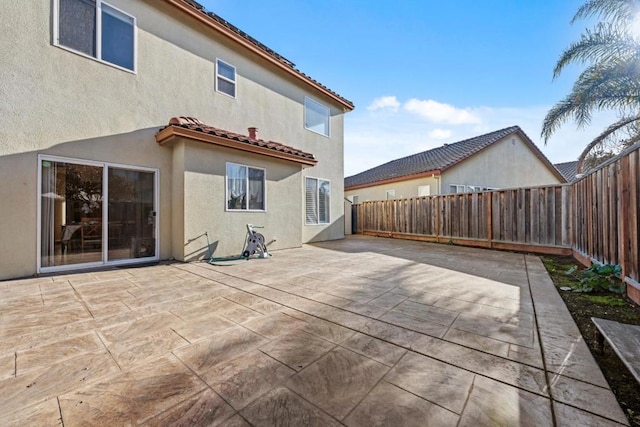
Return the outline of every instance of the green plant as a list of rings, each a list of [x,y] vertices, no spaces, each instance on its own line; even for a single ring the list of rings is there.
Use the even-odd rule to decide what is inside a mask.
[[[625,284],[619,280],[621,273],[621,268],[619,265],[605,264],[593,264],[588,268],[579,271],[577,266],[573,266],[565,274],[573,276],[579,281],[572,286],[574,292],[608,291],[620,294],[624,292],[626,288]]]

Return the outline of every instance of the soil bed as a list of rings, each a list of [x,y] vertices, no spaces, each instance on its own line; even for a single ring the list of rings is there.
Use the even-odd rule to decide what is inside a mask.
[[[640,385],[630,373],[614,352],[606,344],[603,354],[597,350],[596,329],[590,317],[597,317],[628,324],[640,325],[640,308],[623,295],[602,292],[582,293],[560,290],[560,287],[570,287],[579,282],[576,278],[564,273],[577,262],[571,257],[555,257],[549,256],[542,259],[552,279],[596,360],[616,397],[632,426],[640,426]]]

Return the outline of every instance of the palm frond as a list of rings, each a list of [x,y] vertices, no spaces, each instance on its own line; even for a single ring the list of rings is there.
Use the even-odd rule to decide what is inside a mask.
[[[612,109],[626,112],[640,110],[640,63],[637,58],[627,58],[626,61],[604,65],[593,65],[584,70],[576,81],[570,93],[563,99],[552,107],[544,118],[541,135],[546,143],[553,133],[565,123],[571,119],[575,121],[578,127],[584,127],[590,123],[592,112],[602,110]]]
[[[572,63],[584,63],[591,62],[606,63],[631,56],[638,55],[640,47],[635,39],[630,34],[605,23],[601,23],[597,25],[595,30],[588,30],[582,35],[580,40],[571,44],[561,55],[553,71],[553,79],[557,78],[565,67]]]
[[[611,125],[587,145],[578,158],[577,171],[578,173],[582,173],[585,161],[590,152],[596,148],[603,145],[609,140],[613,138],[622,130],[626,127],[637,124],[640,119],[640,114],[636,114],[628,116],[622,118],[615,123]],[[640,134],[637,134],[629,139],[629,142],[634,143],[640,140]]]
[[[594,17],[607,21],[615,23],[620,23],[629,22],[633,20],[640,9],[640,1],[636,0],[589,0],[579,7],[571,22],[572,24],[579,20]]]

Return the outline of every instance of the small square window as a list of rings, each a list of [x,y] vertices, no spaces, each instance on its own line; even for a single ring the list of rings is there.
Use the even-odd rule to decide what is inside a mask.
[[[387,190],[386,193],[386,198],[387,200],[391,200],[395,198],[395,190]]]
[[[236,68],[218,59],[216,65],[216,90],[220,92],[235,98],[236,96]]]
[[[100,0],[58,0],[58,10],[56,32],[56,44],[83,54],[134,72],[135,64],[135,18],[120,11]]]
[[[464,185],[450,185],[450,193],[465,193],[466,191],[466,186]]]
[[[232,163],[227,163],[226,171],[227,189],[226,200],[227,206],[227,210],[241,210],[266,211],[265,197],[266,185],[266,173],[264,169],[251,167]]]
[[[418,195],[419,197],[423,197],[430,196],[431,194],[431,189],[430,185],[421,185],[423,186],[418,186]]]
[[[305,98],[304,104],[305,108],[305,115],[304,119],[305,123],[305,128],[307,129],[325,136],[329,136],[329,124],[330,110],[325,106],[309,98]]]

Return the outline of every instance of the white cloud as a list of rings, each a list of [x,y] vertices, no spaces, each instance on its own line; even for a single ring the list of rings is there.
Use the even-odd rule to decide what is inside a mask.
[[[433,139],[440,140],[446,139],[451,137],[452,133],[452,131],[451,130],[441,129],[436,128],[429,132],[428,136]]]
[[[380,97],[375,99],[367,108],[368,110],[373,111],[382,109],[386,109],[390,110],[394,112],[398,111],[400,104],[395,96],[386,96]]]
[[[550,106],[528,106],[505,108],[485,107],[474,108],[473,113],[479,119],[477,122],[457,125],[446,139],[441,127],[403,109],[381,121],[380,116],[370,111],[357,109],[345,116],[345,176],[352,175],[395,159],[425,151],[442,145],[466,139],[514,125],[518,125],[553,163],[575,160],[586,145],[610,124],[616,121],[615,113],[599,113],[593,116],[591,125],[584,129],[578,129],[570,122],[561,127],[545,145],[540,135],[542,121]],[[442,135],[443,139],[434,138],[438,134]]]
[[[461,109],[445,103],[441,103],[433,100],[421,100],[412,98],[403,105],[405,110],[418,115],[433,123],[460,124],[468,124],[481,123],[481,119],[469,109]]]

